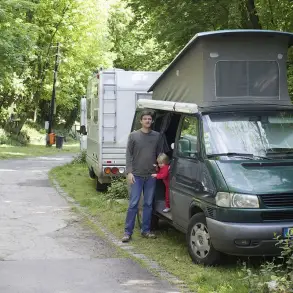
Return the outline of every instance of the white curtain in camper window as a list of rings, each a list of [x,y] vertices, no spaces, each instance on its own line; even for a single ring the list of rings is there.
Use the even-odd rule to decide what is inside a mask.
[[[233,121],[234,120],[228,121],[211,121],[210,116],[204,116],[204,129],[205,135],[204,135],[206,150],[206,154],[228,153],[232,152],[252,154],[261,156],[265,155],[265,150],[269,147],[269,143],[266,137],[266,133],[262,126],[260,121],[252,121],[241,119]]]

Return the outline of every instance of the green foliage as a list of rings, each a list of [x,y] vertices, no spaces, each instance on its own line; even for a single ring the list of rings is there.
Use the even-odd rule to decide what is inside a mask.
[[[45,131],[44,126],[39,124],[39,123],[31,121],[32,120],[27,120],[26,122],[26,126],[32,129],[34,129],[39,132],[39,133],[44,134],[46,133],[46,129]]]
[[[111,47],[111,43],[108,36],[107,17],[108,6],[101,0],[42,0],[36,1],[30,0],[24,1],[2,0],[0,11],[0,64],[1,68],[0,79],[0,121],[3,127],[10,113],[3,113],[8,107],[13,106],[13,112],[23,121],[37,114],[38,119],[42,124],[48,115],[53,81],[53,69],[57,42],[60,42],[60,59],[57,89],[57,110],[56,121],[69,117],[79,105],[79,98],[84,94],[88,77],[94,69],[100,66],[108,67],[112,65],[113,54],[109,52]]]
[[[27,146],[30,142],[30,137],[27,131],[25,130],[21,130],[18,134],[10,133],[5,132],[3,129],[0,129],[0,144],[19,146]]]
[[[7,134],[6,133],[3,129],[0,128],[0,145],[3,144],[8,144],[9,139],[8,138]]]
[[[120,31],[132,34],[132,39],[137,45],[147,43],[150,39],[155,45],[159,63],[155,58],[154,64],[158,64],[158,67],[153,66],[149,68],[162,68],[170,62],[196,33],[204,31],[210,31],[224,29],[269,29],[285,31],[293,31],[293,16],[292,1],[282,0],[204,0],[194,1],[192,0],[179,2],[175,0],[125,0],[126,6],[134,16],[129,17],[129,21],[120,26]],[[123,49],[123,57],[122,62],[125,60],[128,66],[130,56],[131,58],[137,47],[130,45],[127,50],[127,44],[130,44],[126,35],[122,34],[118,43],[118,47]],[[292,81],[293,72],[290,67],[288,74],[290,93],[293,94],[293,79]],[[140,63],[140,67],[143,68],[144,64],[149,64],[152,60],[140,58],[137,56]],[[140,35],[133,34],[139,27]],[[289,61],[293,61],[293,56],[289,55]]]
[[[107,198],[111,200],[124,199],[128,199],[129,195],[128,192],[127,183],[125,178],[113,179],[109,188],[108,189],[106,196]]]
[[[86,151],[82,151],[76,155],[72,161],[72,164],[85,164],[86,162]]]
[[[85,94],[88,77],[96,68],[113,66],[130,70],[163,70],[183,47],[197,32],[223,29],[248,28],[293,31],[293,16],[292,1],[284,0],[190,0],[186,1],[166,0],[74,0],[2,0],[0,10],[0,67],[0,126],[6,127],[9,116],[13,113],[17,114],[22,124],[29,118],[35,117],[42,124],[48,119],[53,80],[53,72],[56,48],[56,43],[60,42],[59,70],[57,82],[55,126],[65,120],[66,124],[68,130],[78,117],[80,97]],[[288,75],[289,91],[293,96],[293,54],[290,53]]]
[[[276,260],[268,261],[261,265],[260,269],[257,273],[255,270],[248,268],[245,263],[243,270],[246,274],[245,280],[248,282],[251,289],[253,293],[287,293],[292,292],[293,284],[293,239],[282,239],[279,235],[276,239],[278,240],[278,245],[282,251],[280,257]]]
[[[112,50],[117,56],[114,63],[115,67],[122,68],[126,70],[159,70],[166,65],[165,60],[171,58],[170,54],[166,52],[154,37],[151,36],[150,32],[146,30],[143,22],[136,21],[134,26],[135,16],[131,8],[127,7],[127,3],[122,1],[118,1],[113,5],[111,6],[109,19],[108,23],[111,34],[109,34],[114,45]]]

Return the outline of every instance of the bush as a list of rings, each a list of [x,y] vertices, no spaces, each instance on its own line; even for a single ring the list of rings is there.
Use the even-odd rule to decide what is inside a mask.
[[[293,239],[281,239],[279,236],[276,238],[278,241],[277,245],[281,248],[281,256],[277,260],[275,259],[269,263],[268,261],[261,265],[259,273],[255,273],[244,264],[244,270],[246,274],[245,278],[248,282],[252,293],[286,293],[293,292]]]
[[[27,126],[36,130],[40,132],[43,131],[44,131],[44,126],[36,122],[34,122],[30,120],[26,120],[25,125],[27,125]]]
[[[30,142],[30,136],[29,136],[27,131],[25,130],[21,130],[19,134],[17,135],[11,135],[12,139],[13,139],[19,143],[20,145],[27,146]]]
[[[0,145],[3,144],[8,144],[9,139],[7,135],[3,129],[0,129]]]
[[[81,152],[75,156],[72,162],[72,164],[85,164],[86,162],[86,150],[85,150]]]
[[[4,144],[22,146],[27,146],[30,142],[30,137],[27,132],[26,130],[21,130],[19,134],[12,134],[14,133],[9,134],[4,131],[5,130],[0,129],[0,144]]]
[[[113,179],[106,195],[107,198],[111,200],[124,199],[128,199],[129,196],[128,193],[127,183],[125,178],[120,178],[118,179]]]

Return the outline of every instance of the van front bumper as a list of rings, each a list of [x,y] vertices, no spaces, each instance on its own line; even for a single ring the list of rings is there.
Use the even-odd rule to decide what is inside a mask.
[[[207,218],[207,224],[212,243],[216,250],[227,254],[243,256],[253,256],[276,255],[280,255],[280,250],[276,245],[275,235],[283,235],[283,228],[293,227],[293,222],[265,223],[240,223],[220,222],[210,218]]]

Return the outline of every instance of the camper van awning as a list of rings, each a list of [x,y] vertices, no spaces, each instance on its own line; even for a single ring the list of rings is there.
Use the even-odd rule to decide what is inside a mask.
[[[248,30],[244,30],[238,29],[240,30],[224,30],[205,32],[197,33],[177,55],[165,70],[162,74],[154,83],[149,89],[148,92],[153,91],[156,86],[170,69],[177,63],[182,56],[184,56],[188,49],[190,49],[195,43],[201,39],[216,36],[242,36],[244,35],[248,37],[259,37],[263,36],[272,37],[283,36],[287,37],[288,41],[288,47],[293,46],[293,33],[276,31],[270,30],[253,30],[255,29]]]
[[[137,108],[140,109],[146,109],[146,108],[158,110],[172,111],[176,112],[192,114],[198,113],[198,107],[196,104],[192,103],[183,103],[167,101],[153,100],[142,99],[137,101]]]

